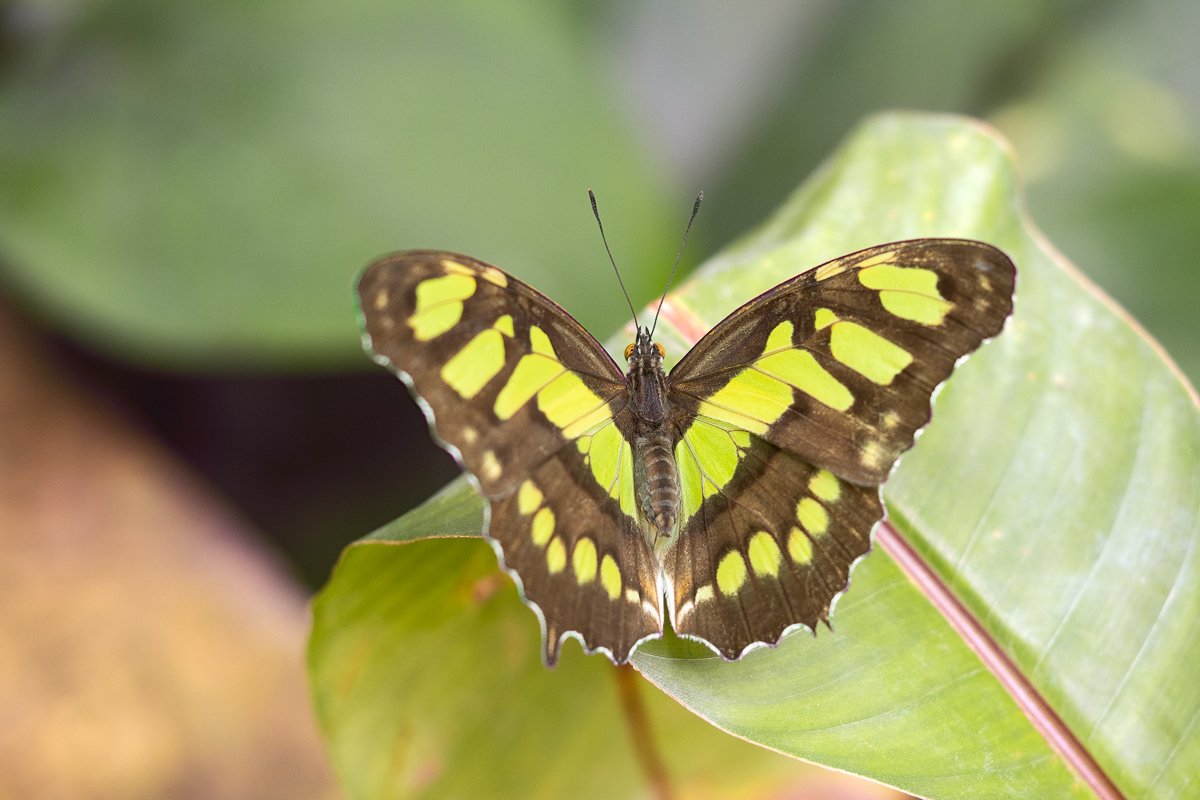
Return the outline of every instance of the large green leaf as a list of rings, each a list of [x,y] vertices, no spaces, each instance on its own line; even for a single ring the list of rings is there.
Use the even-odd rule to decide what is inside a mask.
[[[229,2],[112,0],[47,17],[65,24],[31,28],[44,34],[10,54],[0,88],[0,242],[5,264],[0,279],[54,325],[94,347],[176,369],[316,369],[363,365],[348,287],[365,262],[388,250],[422,246],[462,250],[500,264],[547,290],[591,324],[611,329],[626,313],[587,209],[586,187],[597,189],[636,297],[648,297],[661,286],[677,241],[678,213],[664,216],[663,180],[636,146],[596,72],[575,18],[554,3],[537,0],[500,4],[425,1],[324,3],[318,0]]]
[[[884,491],[891,513],[900,527],[985,625],[1129,796],[1177,797],[1200,778],[1200,685],[1187,665],[1200,661],[1200,642],[1194,622],[1200,601],[1196,543],[1200,500],[1200,416],[1182,381],[1113,307],[1088,290],[1021,216],[1009,156],[987,130],[959,120],[888,116],[870,122],[759,232],[713,261],[680,295],[709,325],[721,317],[720,302],[735,304],[809,264],[879,241],[924,236],[962,236],[987,240],[1007,250],[1019,266],[1017,310],[1008,331],[961,368],[939,398],[934,421]],[[1019,716],[961,646],[942,648],[943,625],[886,558],[867,559],[835,618],[840,635],[808,644],[793,636],[784,646],[731,665],[663,659],[664,647],[646,647],[635,663],[652,679],[724,728],[786,751],[893,783],[897,766],[869,751],[843,748],[856,735],[905,745],[905,789],[921,794],[955,796],[983,779],[1011,786],[1013,767],[1027,780],[1045,751],[1018,743]],[[876,620],[907,628],[903,648],[887,647],[887,666],[861,669],[879,649],[880,631],[851,623],[862,604]],[[806,726],[778,729],[772,718],[809,718],[817,702],[839,710]],[[990,742],[1021,751],[1016,758],[989,749]],[[914,696],[923,697],[912,713],[897,713]],[[697,692],[696,686],[712,687],[716,674],[726,689]],[[928,715],[966,725],[924,723]],[[955,695],[974,682],[968,703]]]
[[[588,799],[639,796],[643,780],[613,686],[614,668],[606,659],[585,657],[578,648],[569,648],[554,671],[541,665],[538,623],[519,600],[513,583],[499,572],[493,552],[477,537],[482,523],[481,507],[467,482],[460,481],[386,529],[386,542],[349,547],[314,607],[315,625],[310,647],[310,673],[317,711],[343,784],[350,798],[422,797]],[[642,681],[654,732],[672,745],[663,753],[668,771],[684,789],[695,785],[700,796],[752,798],[774,796],[804,767],[721,733]],[[465,539],[403,542],[432,535],[473,537]]]
[[[1129,797],[1185,797],[1200,780],[1200,685],[1193,679],[1200,648],[1195,620],[1200,602],[1196,547],[1200,498],[1200,415],[1185,386],[1145,338],[1052,252],[1022,217],[1011,163],[1003,145],[978,123],[958,118],[885,114],[866,123],[764,227],[709,262],[672,300],[668,319],[709,327],[743,301],[808,266],[873,243],[920,236],[965,236],[993,242],[1011,254],[1019,268],[1017,312],[1007,331],[961,367],[938,398],[934,421],[884,490],[893,522],[971,609]],[[754,651],[735,664],[723,662],[701,645],[670,639],[640,647],[632,661],[645,676],[705,719],[752,742],[931,797],[1045,797],[1089,794],[1046,745],[1003,689],[884,552],[876,552],[862,562],[833,616],[835,633],[791,634],[779,647]],[[461,482],[429,505],[349,550],[318,602],[311,660],[321,719],[343,776],[352,782],[362,771],[361,739],[349,757],[348,731],[362,729],[362,705],[344,700],[349,687],[396,715],[394,673],[439,675],[444,661],[481,640],[464,641],[460,611],[423,612],[424,625],[444,636],[435,643],[411,637],[388,607],[358,602],[378,580],[410,599],[439,567],[432,554],[450,543],[425,542],[430,552],[398,567],[396,543],[418,535],[474,534],[481,519],[478,500]],[[386,652],[362,648],[357,672],[331,657],[366,629],[398,643]],[[513,692],[473,723],[554,713]],[[477,666],[480,674],[507,650],[493,642]],[[374,740],[372,753],[396,752],[396,737]],[[676,353],[686,345],[669,327],[662,337]],[[475,687],[491,679],[472,672],[457,679]],[[678,758],[670,738],[662,746]]]

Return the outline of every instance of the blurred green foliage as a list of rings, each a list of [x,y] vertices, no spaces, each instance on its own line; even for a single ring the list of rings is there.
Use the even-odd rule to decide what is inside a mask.
[[[25,0],[4,5],[4,57],[0,77],[0,251],[3,284],[52,326],[122,359],[187,371],[318,371],[367,365],[357,350],[348,285],[366,260],[392,249],[438,247],[468,252],[512,270],[546,291],[600,335],[622,322],[624,313],[586,205],[585,188],[597,190],[619,260],[637,304],[649,302],[664,279],[691,195],[705,187],[709,200],[698,227],[691,263],[763,217],[865,113],[893,106],[990,116],[1012,138],[1027,176],[1033,217],[1068,254],[1147,325],[1194,377],[1200,374],[1200,96],[1197,6],[1191,2],[1027,0],[1001,4],[962,4],[947,0],[749,3],[735,10],[713,1],[366,3]]]
[[[625,316],[590,214],[585,189],[598,191],[634,295],[646,300],[664,280],[676,234],[663,239],[663,191],[593,72],[572,18],[544,2],[489,3],[104,2],[71,7],[71,18],[45,31],[10,68],[0,99],[0,234],[9,285],[70,334],[121,356],[179,369],[331,369],[362,362],[350,292],[355,272],[386,250],[427,247],[466,251],[497,262],[549,292],[591,326],[609,330]]]

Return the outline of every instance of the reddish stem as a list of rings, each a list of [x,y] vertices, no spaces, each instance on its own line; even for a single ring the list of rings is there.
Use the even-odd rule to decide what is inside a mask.
[[[675,795],[659,752],[653,737],[642,699],[636,671],[627,663],[615,667],[613,673],[622,707],[630,732],[635,754],[646,777],[655,800],[674,800]]]

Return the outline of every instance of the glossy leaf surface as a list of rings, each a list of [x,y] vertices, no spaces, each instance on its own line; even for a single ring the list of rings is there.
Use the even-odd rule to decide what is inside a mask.
[[[894,523],[963,599],[1129,797],[1185,797],[1198,780],[1200,691],[1189,666],[1200,660],[1194,621],[1200,600],[1196,546],[1200,497],[1200,415],[1185,386],[1135,328],[1055,255],[1022,215],[1009,154],[989,130],[962,118],[886,114],[866,122],[763,228],[714,258],[672,298],[658,336],[675,355],[687,346],[680,330],[709,328],[735,307],[801,269],[878,242],[925,236],[977,237],[1007,250],[1019,267],[1017,312],[1007,331],[960,367],[939,397],[933,422],[884,490]],[[932,797],[1090,796],[1038,735],[1003,689],[884,552],[863,560],[833,614],[834,633],[792,633],[778,648],[755,651],[736,663],[725,663],[701,645],[670,639],[642,646],[632,661],[643,674],[696,713],[731,733],[780,751]],[[324,727],[336,751],[348,746],[344,733],[356,707],[330,688],[350,685],[389,708],[398,669],[433,674],[447,655],[476,644],[449,633],[434,646],[404,647],[366,659],[379,670],[370,681],[331,658],[337,643],[370,618],[405,642],[400,617],[354,600],[377,580],[411,582],[427,572],[416,555],[404,574],[391,567],[396,546],[365,541],[350,549],[318,604],[311,660]],[[375,535],[374,540],[475,533],[480,505],[462,483],[450,493]],[[426,613],[430,629],[450,632],[461,612]],[[540,714],[513,693],[502,714]],[[344,776],[358,774],[358,759],[334,755]],[[423,549],[456,547],[466,543],[428,542]],[[674,741],[663,736],[663,748],[677,757]],[[394,738],[373,747],[395,748]]]
[[[791,274],[795,263],[816,263],[874,242],[926,236],[959,236],[989,241],[1011,254],[1019,269],[1017,309],[1008,330],[960,368],[938,399],[933,422],[884,489],[893,520],[997,639],[1119,786],[1130,796],[1184,797],[1200,771],[1200,687],[1183,666],[1200,658],[1194,621],[1200,600],[1196,547],[1200,498],[1200,415],[1184,384],[1120,313],[1081,282],[1022,216],[1009,156],[989,131],[959,119],[883,115],[866,124],[763,229],[708,265],[678,298],[710,325],[721,316],[707,310],[723,300],[735,304]],[[1005,783],[1056,772],[1036,750],[1014,740],[1006,758],[1004,740],[1022,726],[1010,702],[993,696],[986,678],[966,703],[952,697],[974,676],[969,655],[959,667],[937,638],[940,621],[911,587],[891,592],[893,567],[885,557],[870,557],[860,568],[838,610],[850,618],[864,602],[881,625],[912,625],[903,648],[877,649],[882,633],[834,616],[839,635],[808,644],[793,636],[781,647],[714,670],[739,691],[695,696],[695,687],[712,685],[714,664],[664,660],[649,646],[635,662],[653,680],[723,727],[764,744],[887,781],[893,766],[864,751],[829,752],[829,744],[868,730],[873,741],[923,742],[906,762],[921,769],[899,786],[920,794],[952,796],[984,777]],[[840,711],[811,723],[816,731],[778,730],[755,719],[777,715],[795,720],[817,696]],[[868,652],[887,653],[887,668],[863,670],[864,653],[851,646],[862,636]],[[922,713],[966,723],[962,732],[921,722]],[[922,682],[886,701],[887,691],[916,677]],[[766,671],[777,684],[772,690],[751,678]],[[964,734],[978,726],[982,734],[966,749]],[[909,713],[899,712],[914,695],[926,697]],[[974,762],[971,779],[961,768]]]

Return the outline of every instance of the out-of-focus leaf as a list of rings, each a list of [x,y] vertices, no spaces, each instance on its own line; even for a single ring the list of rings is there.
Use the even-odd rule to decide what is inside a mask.
[[[1200,82],[1200,51],[1195,46],[1195,33],[1200,27],[1200,6],[1191,0],[1162,0],[1148,7],[1135,3],[1117,3],[1088,25],[1073,26],[1037,74],[1031,91],[998,108],[990,118],[1014,142],[1033,216],[1061,250],[1142,322],[1168,350],[1194,383],[1200,380],[1200,204]]]
[[[69,24],[22,49],[0,89],[0,236],[6,284],[59,328],[97,348],[171,368],[313,369],[362,365],[348,286],[365,262],[389,250],[423,247],[463,250],[498,264],[534,283],[591,326],[611,330],[625,314],[587,205],[586,188],[596,189],[633,297],[646,299],[662,286],[677,239],[677,213],[663,226],[661,181],[632,144],[597,77],[573,19],[551,3],[534,0],[499,5],[467,2],[327,3],[314,2],[156,3],[122,0],[83,6]]]
[[[900,108],[979,114],[1018,88],[1033,65],[1040,64],[1044,48],[1057,42],[1056,32],[1082,26],[1103,3],[1080,4],[1058,0],[1015,0],[1003,3],[961,3],[954,0],[911,0],[900,5],[883,0],[855,0],[818,5],[812,23],[822,27],[819,35],[803,32],[803,50],[791,61],[792,71],[786,77],[771,75],[781,95],[773,108],[749,126],[753,132],[741,153],[728,164],[713,191],[709,210],[717,241],[743,233],[773,211],[794,188],[796,177],[814,169],[858,120],[881,109]]]
[[[975,237],[1010,252],[1019,267],[1017,312],[1006,333],[960,367],[939,398],[934,421],[885,489],[893,520],[999,641],[1120,787],[1130,796],[1185,797],[1198,780],[1200,691],[1189,667],[1200,659],[1194,620],[1199,609],[1200,413],[1181,380],[1118,311],[1077,276],[1022,218],[1009,154],[988,129],[962,118],[885,114],[866,123],[762,229],[717,256],[673,297],[671,319],[689,313],[701,327],[711,326],[736,306],[799,271],[845,252],[885,241],[924,236]],[[779,647],[754,651],[736,663],[725,663],[699,644],[670,639],[641,646],[632,661],[652,682],[719,727],[772,748],[930,797],[1036,797],[1089,795],[1035,732],[1013,701],[885,554],[876,552],[860,564],[833,616],[835,633],[791,634]],[[470,532],[480,501],[462,484],[437,500],[436,512],[396,523],[380,535],[387,540]],[[347,605],[360,588],[340,581],[342,566],[321,601]],[[323,634],[359,623],[364,611],[339,618],[317,606]],[[327,721],[354,708],[323,693],[325,727],[337,748],[340,738]],[[352,550],[355,559],[383,559],[386,545],[366,542]],[[328,660],[322,640],[314,639],[311,663],[316,674]],[[668,320],[659,327],[670,350],[685,347]],[[415,669],[410,653],[397,653],[391,669]],[[455,514],[458,523],[426,528]]]

